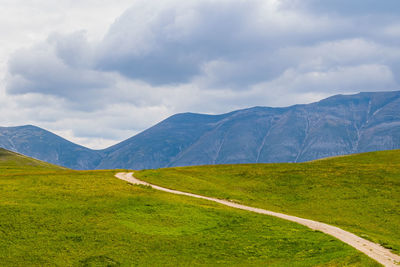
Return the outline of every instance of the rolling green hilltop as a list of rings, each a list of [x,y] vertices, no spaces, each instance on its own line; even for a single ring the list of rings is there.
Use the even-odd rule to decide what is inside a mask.
[[[235,266],[378,266],[375,262],[351,247],[331,237],[296,224],[275,218],[233,209],[210,202],[161,192],[145,187],[130,185],[113,177],[116,171],[75,171],[64,169],[2,150],[0,150],[0,262],[2,266],[131,266],[135,265],[156,266],[218,265]],[[200,188],[205,184],[198,184]]]
[[[400,253],[400,150],[389,151],[375,152],[332,158],[305,163],[289,164],[267,164],[229,165],[190,167],[140,171],[135,173],[136,177],[151,183],[183,191],[225,199],[230,199],[239,203],[323,222],[339,227],[391,249],[396,253]]]
[[[0,175],[2,176],[6,175],[25,174],[30,173],[51,171],[60,170],[66,170],[65,168],[55,165],[41,161],[19,154],[0,148]]]

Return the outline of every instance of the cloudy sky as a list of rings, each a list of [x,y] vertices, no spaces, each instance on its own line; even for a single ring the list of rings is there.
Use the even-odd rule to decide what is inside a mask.
[[[175,0],[154,1],[150,0],[86,0],[82,1],[68,0],[0,0],[0,126],[11,126],[33,124],[52,131],[70,140],[92,148],[104,148],[137,133],[175,113],[188,111],[215,114],[253,106],[283,106],[316,101],[335,94],[349,94],[364,91],[383,91],[400,90],[400,4],[398,0],[194,0],[187,1]]]

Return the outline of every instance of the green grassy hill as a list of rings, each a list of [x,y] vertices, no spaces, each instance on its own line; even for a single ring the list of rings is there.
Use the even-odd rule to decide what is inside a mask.
[[[0,262],[2,266],[130,266],[135,265],[156,266],[215,265],[238,266],[264,265],[277,266],[378,266],[372,260],[345,244],[331,237],[296,224],[275,218],[233,209],[206,201],[160,192],[147,187],[133,186],[114,178],[115,171],[88,171],[82,172],[66,170],[12,153],[1,151],[0,156]]]
[[[16,153],[0,148],[0,175],[9,175],[22,174],[30,172],[38,172],[38,171],[42,172],[58,170],[65,170],[65,168],[54,165],[41,161]]]
[[[151,183],[179,190],[226,199],[230,199],[240,203],[307,218],[338,226],[362,237],[381,244],[399,254],[400,248],[400,150],[376,152],[331,158],[312,162],[295,164],[260,164],[207,166],[164,169],[136,172],[135,176]]]

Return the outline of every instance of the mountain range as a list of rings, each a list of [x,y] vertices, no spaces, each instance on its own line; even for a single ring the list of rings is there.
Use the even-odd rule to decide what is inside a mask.
[[[281,108],[257,107],[235,111],[220,115],[209,115],[190,113],[176,114],[146,130],[120,143],[103,150],[92,150],[68,141],[48,131],[34,126],[0,127],[0,147],[55,164],[74,169],[148,169],[177,166],[242,163],[302,162],[326,157],[371,151],[396,149],[400,148],[400,91],[393,92],[361,93],[354,95],[337,95],[314,103]]]

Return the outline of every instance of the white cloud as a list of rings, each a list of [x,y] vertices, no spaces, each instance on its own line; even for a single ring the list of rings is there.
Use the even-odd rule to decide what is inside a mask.
[[[374,64],[372,65],[364,65],[345,67],[335,67],[331,69],[323,71],[317,71],[303,72],[293,69],[289,69],[283,73],[280,77],[272,81],[260,84],[259,86],[273,90],[284,91],[288,93],[293,92],[302,93],[300,92],[313,93],[324,92],[332,94],[333,93],[354,93],[362,91],[379,91],[396,89],[397,85],[394,79],[393,74],[387,66]]]

